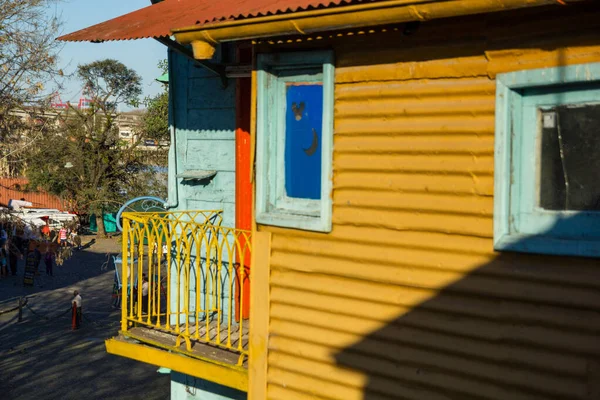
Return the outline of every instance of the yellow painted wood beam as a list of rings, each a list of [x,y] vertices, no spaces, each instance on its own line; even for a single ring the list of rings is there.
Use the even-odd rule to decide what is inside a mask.
[[[270,304],[270,271],[271,233],[254,231],[253,236],[252,270],[251,291],[250,325],[249,350],[249,383],[248,400],[254,400],[267,399],[267,364],[269,332]]]
[[[115,338],[104,341],[108,353],[132,359],[161,367],[165,367],[178,372],[213,382],[242,391],[248,392],[248,376],[247,371],[235,368],[212,363],[211,362],[192,358],[147,346],[140,344],[129,343],[123,340]]]
[[[390,0],[380,2],[292,13],[199,25],[175,29],[171,30],[177,41],[183,44],[192,44],[195,59],[207,59],[213,56],[215,45],[222,42],[291,35],[305,35],[336,30],[349,29],[452,17],[501,11],[529,7],[551,5],[563,5],[568,3],[589,0],[451,0],[443,1],[421,0]]]

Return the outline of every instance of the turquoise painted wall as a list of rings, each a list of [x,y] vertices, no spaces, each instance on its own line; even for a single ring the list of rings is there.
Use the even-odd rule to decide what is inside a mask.
[[[243,392],[220,385],[214,383],[209,381],[189,376],[175,372],[171,372],[171,400],[243,400],[247,399],[247,394]]]
[[[177,210],[223,209],[223,226],[235,227],[235,85],[233,81],[224,89],[220,78],[206,69],[194,66],[190,60],[175,53],[170,53],[170,75],[171,79],[172,123],[174,127],[176,143],[169,165],[171,175],[169,196],[173,197],[177,191]],[[181,179],[175,179],[174,175],[189,170],[216,170],[217,174],[211,181],[199,183],[185,182]]]
[[[175,144],[171,149],[169,164],[169,203],[178,204],[172,209],[177,210],[223,209],[223,226],[235,228],[235,81],[230,81],[228,87],[224,88],[220,78],[203,68],[195,67],[191,60],[170,51],[170,110],[171,126],[175,135]],[[195,399],[209,400],[246,399],[246,394],[203,380],[173,372],[171,383],[171,400]],[[175,176],[189,170],[214,170],[218,172],[212,180],[200,182],[186,182]],[[204,296],[194,288],[196,279],[192,277],[189,295],[191,311],[193,314],[196,296]],[[224,309],[228,309],[227,301],[229,290],[224,286],[222,292]],[[194,272],[200,264],[205,270],[205,261],[194,261]],[[176,296],[172,296],[171,310],[176,308]],[[176,274],[173,274],[172,287],[177,285]],[[185,322],[185,316],[180,316],[180,322]],[[179,299],[183,305],[183,291]],[[176,271],[174,264],[171,271]]]

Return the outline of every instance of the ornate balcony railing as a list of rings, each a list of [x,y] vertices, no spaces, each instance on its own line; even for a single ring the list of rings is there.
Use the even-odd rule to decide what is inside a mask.
[[[248,348],[250,258],[252,249],[250,232],[221,226],[221,211],[185,211],[181,212],[123,212],[123,247],[121,273],[123,283],[122,304],[122,333],[130,332],[150,338],[164,347],[190,354],[207,354],[206,348],[202,352],[197,345],[205,345],[235,353],[239,367],[247,360]]]

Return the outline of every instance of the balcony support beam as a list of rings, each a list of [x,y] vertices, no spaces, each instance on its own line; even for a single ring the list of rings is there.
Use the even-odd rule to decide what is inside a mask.
[[[113,338],[105,341],[106,348],[108,353],[132,359],[154,365],[160,367],[164,367],[191,376],[211,381],[221,385],[242,391],[247,392],[248,388],[248,376],[247,371],[231,366],[231,367],[215,363],[208,360],[204,360],[196,359],[141,344],[134,343],[130,342],[123,338]]]

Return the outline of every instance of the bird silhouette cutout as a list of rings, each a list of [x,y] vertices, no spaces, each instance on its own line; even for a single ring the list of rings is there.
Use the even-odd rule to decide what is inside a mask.
[[[310,147],[306,149],[303,149],[303,150],[307,156],[311,156],[314,155],[318,147],[318,143],[319,139],[318,140],[318,135],[315,129],[314,128],[312,129],[313,137],[312,142]]]
[[[303,102],[302,101],[299,105],[299,107],[296,102],[293,102],[292,105],[292,110],[294,113],[296,121],[300,121],[302,119],[302,115],[305,108],[305,103]]]

